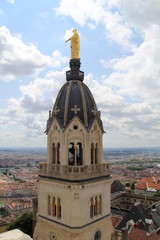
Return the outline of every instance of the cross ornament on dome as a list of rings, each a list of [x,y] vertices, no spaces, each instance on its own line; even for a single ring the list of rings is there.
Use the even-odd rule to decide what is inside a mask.
[[[55,115],[59,114],[57,113],[60,112],[60,109],[58,109],[57,105],[53,111],[54,115]]]
[[[79,113],[77,112],[80,111],[80,107],[79,109],[77,105],[74,105],[74,108],[71,108],[71,111],[75,112],[73,113],[75,114]]]

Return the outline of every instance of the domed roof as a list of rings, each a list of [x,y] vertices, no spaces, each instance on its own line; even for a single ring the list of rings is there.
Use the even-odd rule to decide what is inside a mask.
[[[100,113],[97,109],[97,107],[91,92],[87,86],[83,83],[83,74],[84,73],[79,70],[80,63],[76,60],[75,62],[75,60],[70,63],[71,69],[71,71],[67,71],[66,74],[67,81],[62,87],[59,92],[53,108],[52,115],[50,112],[50,116],[48,121],[47,122],[47,127],[46,131],[48,131],[49,126],[52,119],[56,118],[62,130],[63,130],[76,115],[79,118],[86,128],[90,129],[95,119],[96,118],[97,118],[100,124],[102,131],[103,131],[102,121],[100,119]],[[75,67],[77,67],[77,72],[75,71]]]
[[[82,123],[88,128],[90,128],[98,112],[97,109],[94,99],[90,91],[86,85],[82,82],[77,80],[72,80],[67,82],[66,82],[61,89],[58,95],[53,109],[53,113],[62,128],[63,128],[68,125],[68,124],[72,119],[74,116],[78,116]]]

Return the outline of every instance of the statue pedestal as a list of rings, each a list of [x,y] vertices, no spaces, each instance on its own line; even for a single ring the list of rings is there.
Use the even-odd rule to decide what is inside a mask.
[[[67,81],[74,80],[78,80],[83,81],[84,77],[84,72],[83,72],[79,70],[80,68],[80,66],[81,64],[79,59],[71,59],[70,62],[70,66],[71,70],[67,71],[66,72],[66,77]]]

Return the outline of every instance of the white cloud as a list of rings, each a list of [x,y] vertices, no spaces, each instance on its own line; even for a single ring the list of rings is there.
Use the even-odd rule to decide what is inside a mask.
[[[142,30],[146,29],[146,28],[150,27],[154,24],[160,25],[160,4],[159,0],[136,0],[132,1],[128,0],[122,0],[117,3],[116,1],[113,5],[115,6],[115,5],[119,7],[119,8],[123,13],[129,21],[133,26],[138,28]]]
[[[66,30],[64,37],[64,40],[66,40],[70,38],[73,34],[73,29],[75,28],[71,28],[71,29]]]
[[[139,102],[139,97],[137,100],[130,98],[131,102],[129,102],[128,95],[121,92],[125,86],[122,85],[118,86],[110,83],[112,79],[107,79],[103,76],[100,82],[97,81],[92,74],[88,74],[85,78],[85,82],[89,87],[95,98],[98,108],[101,112],[104,126],[107,132],[117,133],[128,138],[137,138],[143,140],[147,138],[150,142],[152,138],[156,141],[159,136],[158,131],[160,128],[160,109],[158,105],[153,104],[150,99]],[[61,87],[64,83],[66,69],[60,72],[49,71],[44,78],[38,78],[26,85],[21,86],[20,89],[22,96],[18,99],[11,98],[9,101],[8,111],[8,115],[12,117],[13,121],[17,121],[23,130],[23,134],[26,139],[40,137],[45,129],[46,121],[48,118],[48,110],[52,109],[57,95]]]
[[[125,49],[131,50],[136,46],[133,42],[134,36],[134,31],[140,31],[139,33],[143,35],[144,31],[148,28],[152,27],[152,25],[160,25],[160,7],[159,0],[134,0],[136,1],[124,0],[119,1],[117,0],[106,0],[108,1],[92,0],[81,1],[71,0],[69,1],[65,0],[61,0],[60,5],[56,10],[57,15],[68,16],[72,17],[75,21],[77,23],[81,26],[88,24],[89,28],[95,29],[98,23],[103,24],[106,30],[106,36],[108,40],[112,43],[114,42],[121,46]]]
[[[46,11],[47,12],[43,12],[39,13],[39,16],[43,19],[47,19],[50,15],[50,13]]]
[[[88,27],[92,30],[94,30],[96,28],[96,24],[90,23],[88,23]]]
[[[69,60],[68,57],[64,56],[57,50],[55,50],[52,55],[52,59],[53,63],[52,66],[55,67],[61,67],[62,64],[64,64],[68,63]]]
[[[105,14],[104,23],[106,30],[106,36],[109,41],[110,39],[110,42],[115,42],[120,45],[125,49],[132,49],[135,45],[132,43],[130,41],[133,35],[132,31],[127,22],[124,22],[124,21],[121,15],[117,12],[115,13],[109,12]]]
[[[103,76],[100,82],[96,80],[92,74],[88,74],[85,78],[84,82],[88,85],[102,114],[101,115],[105,129],[108,134],[119,134],[122,138],[138,139],[142,141],[158,141],[160,126],[160,109],[158,105],[154,104],[150,100],[146,101],[133,101],[129,102],[125,94],[122,94],[120,90],[125,86],[122,85],[118,87],[110,83],[111,79],[107,79]],[[8,104],[8,108],[5,112],[5,116],[0,117],[0,122],[4,127],[0,129],[3,131],[8,129],[8,123],[12,118],[12,125],[16,123],[15,129],[19,128],[19,135],[15,141],[22,141],[26,142],[30,140],[36,144],[37,137],[41,143],[45,140],[45,136],[42,135],[45,130],[46,122],[48,118],[48,110],[52,110],[56,97],[60,89],[65,82],[65,74],[66,68],[61,71],[49,71],[44,78],[37,78],[26,85],[20,85],[21,96],[20,99],[10,98]],[[14,142],[13,137],[10,137]]]
[[[81,26],[83,26],[89,18],[90,19],[96,22],[97,22],[101,19],[104,12],[103,8],[105,5],[105,1],[101,0],[102,1],[98,0],[95,1],[91,0],[80,1],[72,0],[69,1],[65,0],[61,0],[60,5],[60,7],[56,9],[56,13],[57,15],[70,16]]]
[[[127,0],[104,0],[89,0],[83,1],[69,0],[60,0],[60,6],[56,10],[57,15],[72,17],[81,27],[85,25],[94,30],[100,24],[103,26],[106,33],[106,38],[111,44],[115,43],[120,45],[124,48],[130,50],[130,55],[107,61],[104,58],[101,62],[105,68],[112,68],[112,73],[108,76],[102,76],[99,82],[92,74],[85,75],[85,81],[91,90],[94,96],[99,109],[102,113],[103,124],[108,134],[115,136],[118,134],[124,139],[128,139],[135,144],[141,141],[142,145],[153,143],[158,146],[160,131],[160,58],[159,54],[160,50],[160,7],[159,0],[137,0],[133,1]],[[9,117],[12,117],[12,125],[16,122],[23,136],[21,139],[38,139],[42,136],[48,116],[48,110],[52,109],[57,94],[64,82],[66,68],[61,71],[49,71],[44,78],[36,77],[30,84],[20,86],[21,97],[18,99],[12,98],[9,100],[7,113],[0,118],[0,122],[4,128],[8,124]],[[53,52],[52,56],[45,56],[32,44],[25,44],[22,40],[20,35],[12,36],[5,26],[0,29],[0,77],[7,80],[16,78],[20,76],[35,75],[48,66],[59,67],[63,64],[67,63],[68,59],[57,50]],[[72,29],[68,29],[65,34],[65,40],[72,35]],[[136,36],[137,30],[140,35],[140,40],[138,44],[134,44]],[[44,12],[41,17],[47,16]],[[118,146],[122,146],[121,142]]]
[[[118,59],[113,59],[109,62],[103,60],[102,63],[104,67],[112,67],[114,71],[106,80],[106,83],[113,87],[117,87],[119,94],[133,98],[137,97],[146,101],[153,102],[159,102],[160,90],[160,54],[159,56],[160,48],[160,28],[155,25],[149,29],[145,31],[144,42],[138,47],[134,49],[132,55],[128,56]]]
[[[2,134],[3,135],[6,135],[5,132],[9,130],[10,129],[10,130],[9,135],[10,133],[10,139],[7,140],[7,142],[12,141],[12,144],[19,146],[20,145],[24,146],[27,142],[27,146],[33,146],[33,144],[38,147],[38,144],[43,145],[45,141],[45,136],[43,136],[44,130],[45,130],[46,120],[48,117],[48,111],[42,111],[42,107],[38,112],[36,107],[35,109],[34,106],[34,102],[31,101],[27,103],[31,105],[32,106],[23,106],[23,96],[19,99],[11,98],[9,101],[8,105],[7,114],[8,118],[9,118],[16,123],[13,129],[13,126],[11,129],[8,126],[8,124],[3,125]],[[3,133],[3,131],[5,131],[4,134]]]
[[[92,0],[81,1],[71,0],[69,1],[65,0],[61,0],[60,5],[56,10],[57,15],[68,16],[72,17],[80,26],[83,26],[84,24],[88,24],[89,28],[94,29],[98,23],[100,23],[104,25],[106,30],[106,38],[120,45],[124,48],[133,48],[134,45],[130,41],[132,37],[132,31],[125,19],[119,14],[118,10],[113,12],[111,11],[111,7],[112,5],[107,2],[109,1],[95,0],[96,1]],[[115,7],[115,4],[112,6]]]
[[[38,100],[46,94],[50,94],[52,98],[56,96],[54,95],[57,94],[62,85],[65,81],[65,73],[66,69],[61,70],[63,71],[49,71],[44,78],[37,78],[33,81],[31,82],[27,85],[21,85],[20,87],[20,91],[21,91],[23,96],[28,95],[26,96],[31,96],[37,99]]]
[[[41,70],[47,65],[51,65],[51,61],[50,57],[45,56],[39,52],[36,47],[32,44],[27,44],[29,45],[24,44],[19,36],[12,36],[9,31],[6,27],[1,27],[0,30],[0,65],[1,63],[0,72],[0,77],[4,80],[11,80],[16,78],[16,77],[28,75],[36,74]]]
[[[127,80],[122,82],[124,76],[119,75],[121,79],[117,77],[117,82],[114,82],[115,79],[111,76],[107,79],[103,76],[100,82],[94,79],[93,75],[89,74],[85,79],[86,84],[89,86],[95,98],[99,110],[101,110],[104,127],[107,132],[114,134],[119,134],[125,138],[136,139],[140,139],[145,143],[146,140],[151,143],[153,138],[154,141],[158,141],[159,137],[160,121],[160,109],[159,105],[154,103],[152,98],[147,99],[143,98],[140,100],[141,94],[143,97],[143,92],[138,85],[136,87],[137,81],[135,84],[135,95],[137,91],[137,99],[129,95],[127,91],[124,93],[123,91],[126,87]]]
[[[45,136],[43,136],[44,130],[45,132],[46,122],[48,118],[48,111],[52,109],[56,98],[59,91],[61,87],[65,82],[65,73],[67,69],[63,69],[62,71],[49,71],[44,78],[37,78],[26,85],[20,85],[21,97],[18,99],[11,97],[8,102],[8,108],[5,109],[5,111],[0,109],[0,113],[2,113],[0,119],[0,126],[2,126],[1,130],[2,136],[4,131],[8,131],[8,126],[13,125],[14,123],[14,128],[18,130],[19,136],[15,133],[13,128],[11,131],[12,141],[17,142],[27,142],[28,146],[30,146],[29,140],[32,140],[32,144],[34,142],[35,146],[39,146],[37,144],[42,144],[45,140]]]
[[[107,77],[103,77],[103,88],[110,88],[112,92],[116,94],[116,96],[122,97],[121,103],[116,107],[111,103],[110,109],[107,105],[102,109],[108,109],[104,113],[104,125],[109,128],[124,135],[129,138],[137,139],[141,139],[144,145],[152,141],[157,146],[159,141],[160,129],[160,98],[159,100],[160,92],[160,58],[159,54],[160,50],[160,27],[156,24],[143,28],[143,42],[138,46],[133,48],[131,54],[118,59],[113,59],[109,61],[102,60],[101,63],[106,68],[112,68],[112,73]]]
[[[3,112],[0,117],[0,127],[1,131],[4,127],[4,126],[15,125],[16,123],[16,122],[11,120],[8,116],[3,116],[3,114],[2,116]]]
[[[38,50],[36,46],[31,43],[27,44],[24,43],[19,35],[12,36],[9,31],[5,26],[4,26],[0,28],[0,78],[5,81],[13,80],[19,77],[24,76],[34,76],[36,75],[46,67],[59,67],[64,63],[66,63],[67,59],[67,57],[61,55],[61,53],[57,50],[53,52],[52,57],[44,55]]]
[[[12,4],[15,3],[15,0],[7,0],[8,2]]]

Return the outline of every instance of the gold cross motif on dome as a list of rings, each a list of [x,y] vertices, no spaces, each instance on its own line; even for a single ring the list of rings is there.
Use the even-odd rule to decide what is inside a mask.
[[[98,112],[95,108],[90,111],[95,115],[99,114],[98,113]]]
[[[57,113],[60,112],[60,109],[58,109],[57,105],[53,111],[54,115],[55,115],[59,114]]]
[[[74,105],[74,108],[71,108],[71,112],[72,110],[76,115],[79,110],[80,112],[80,108],[77,107],[77,105]]]

